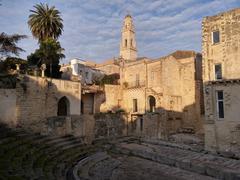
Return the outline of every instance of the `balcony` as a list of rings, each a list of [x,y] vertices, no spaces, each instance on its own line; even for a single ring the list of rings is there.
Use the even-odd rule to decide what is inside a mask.
[[[124,82],[123,85],[124,89],[139,88],[144,87],[146,83],[144,82],[146,81],[134,81],[132,82]]]

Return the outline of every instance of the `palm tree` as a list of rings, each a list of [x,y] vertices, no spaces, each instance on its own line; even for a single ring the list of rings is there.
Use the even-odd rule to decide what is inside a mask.
[[[27,37],[26,35],[21,35],[17,34],[11,35],[7,35],[6,33],[2,32],[0,35],[0,53],[1,55],[5,55],[5,56],[9,54],[12,54],[19,55],[20,52],[24,50],[16,45],[16,44],[18,41]]]
[[[56,77],[57,79],[60,75],[59,74],[59,60],[65,58],[65,56],[63,53],[64,49],[61,46],[59,42],[52,39],[47,39],[43,41],[42,41],[40,45],[39,51],[38,53],[40,54],[42,63],[44,63],[47,65],[47,69],[46,74],[47,75],[51,77]]]
[[[31,14],[29,16],[28,24],[33,35],[36,38],[40,41],[43,41],[49,38],[56,39],[62,34],[63,28],[63,21],[61,17],[60,18],[60,13],[54,6],[50,7],[46,4],[43,4],[41,3],[34,6],[35,10],[30,10]]]

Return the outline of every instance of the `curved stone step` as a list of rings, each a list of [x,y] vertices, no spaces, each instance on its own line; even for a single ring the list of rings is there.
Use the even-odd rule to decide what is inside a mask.
[[[50,144],[58,141],[59,139],[61,141],[65,139],[70,138],[73,136],[71,135],[67,135],[65,136],[44,136],[44,138],[43,139],[36,142],[37,143],[43,143]]]
[[[141,144],[131,143],[127,144],[125,143],[121,143],[116,148],[119,152],[124,154],[128,154],[140,157],[171,166],[177,167],[188,171],[197,173],[213,177],[220,179],[229,179],[240,178],[240,161],[216,156],[210,154],[198,153],[193,151],[180,149],[171,147],[157,145],[149,144]]]
[[[45,164],[52,161],[50,160],[53,159],[60,159],[60,157],[65,149],[66,152],[67,150],[77,148],[79,146],[81,148],[78,144],[78,146],[75,145],[75,146],[68,147],[63,150],[64,149],[54,147],[53,149],[53,147],[49,147],[46,153],[46,148],[45,151],[40,151],[40,156],[38,153],[38,158],[36,160],[37,162],[40,158],[42,160],[38,163],[40,163],[37,167],[36,169],[36,162],[34,162],[34,166],[33,164],[34,169],[37,174],[41,174],[43,173],[43,169],[42,170],[39,168],[43,168]],[[81,146],[83,145],[82,143]]]
[[[50,155],[48,154],[53,154],[58,153],[59,150],[66,150],[71,148],[75,148],[79,146],[81,146],[84,144],[74,144],[74,146],[70,145],[71,146],[63,145],[64,147],[63,149],[62,146],[58,145],[60,146],[52,146],[48,144],[49,145],[44,144],[43,147],[38,150],[39,151],[33,152],[37,154],[35,161],[37,161],[37,159],[41,158],[47,154]]]
[[[52,145],[58,148],[66,147],[74,144],[83,144],[82,140],[81,139],[71,138],[73,139],[62,141],[54,144]]]
[[[71,152],[67,151],[63,152],[65,151],[59,153],[54,156],[50,157],[45,163],[43,167],[43,171],[46,172],[52,172],[54,175],[54,169],[57,165],[59,163],[64,162],[64,167],[66,170],[66,166],[74,160],[80,158],[84,155],[86,154],[86,149],[72,149],[75,150]]]
[[[89,177],[89,171],[90,167],[91,167],[98,162],[103,160],[109,158],[109,154],[108,156],[106,152],[100,152],[96,153],[90,156],[85,158],[80,161],[79,162],[73,169],[73,173],[74,177],[76,180],[81,180],[79,179],[84,178],[88,179]]]

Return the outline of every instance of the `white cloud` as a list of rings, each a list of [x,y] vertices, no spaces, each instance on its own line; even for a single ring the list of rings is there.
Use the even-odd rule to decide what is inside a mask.
[[[122,22],[124,17],[128,11],[132,14],[135,23],[139,56],[146,56],[151,58],[155,58],[172,52],[178,49],[192,49],[197,51],[201,51],[201,20],[204,16],[213,15],[219,12],[227,10],[240,5],[239,0],[147,0],[92,0],[60,0],[43,0],[61,11],[64,22],[64,30],[63,34],[60,38],[60,42],[65,49],[66,58],[65,63],[71,58],[78,57],[95,60],[99,62],[110,58],[119,54],[119,45]],[[29,9],[32,9],[33,5],[40,2],[39,0],[2,0],[2,6],[0,6],[0,30],[10,34],[14,33],[25,34],[30,37],[18,44],[27,51],[21,54],[22,57],[26,57],[37,48],[37,41],[32,38],[30,31],[27,25],[27,21],[29,13]]]

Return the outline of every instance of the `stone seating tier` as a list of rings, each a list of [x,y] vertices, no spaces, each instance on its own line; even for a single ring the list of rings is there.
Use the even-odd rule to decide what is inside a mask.
[[[12,179],[16,180],[27,179],[66,179],[66,176],[69,176],[70,169],[81,159],[89,155],[94,152],[93,146],[88,145],[84,144],[82,138],[77,138],[71,135],[61,136],[40,136],[42,135],[27,132],[21,129],[11,129],[4,126],[0,124],[0,179]]]

